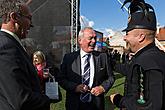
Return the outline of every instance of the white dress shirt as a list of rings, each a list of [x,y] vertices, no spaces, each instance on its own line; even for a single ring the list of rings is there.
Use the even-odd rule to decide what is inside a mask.
[[[94,75],[94,70],[95,70],[94,66],[94,62],[93,55],[91,53],[87,53],[81,49],[80,51],[81,63],[81,76],[83,74],[85,61],[85,57],[83,57],[87,54],[90,54],[91,56],[89,60],[90,60],[90,81],[88,86],[91,88],[93,83]]]

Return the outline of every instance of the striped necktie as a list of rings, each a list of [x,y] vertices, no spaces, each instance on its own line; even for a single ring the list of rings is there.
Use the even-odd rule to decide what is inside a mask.
[[[82,83],[88,86],[90,81],[90,59],[91,55],[90,54],[86,54],[85,56],[85,60],[84,63],[85,61],[84,66],[84,70],[82,76]],[[85,92],[87,93],[82,93],[80,96],[80,100],[83,102],[91,102],[91,93],[89,92]]]

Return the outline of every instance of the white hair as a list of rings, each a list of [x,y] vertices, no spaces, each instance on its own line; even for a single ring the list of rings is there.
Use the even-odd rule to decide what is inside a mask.
[[[95,30],[91,27],[84,27],[84,28],[80,30],[78,37],[81,38],[84,36],[84,31],[88,29],[91,30]]]

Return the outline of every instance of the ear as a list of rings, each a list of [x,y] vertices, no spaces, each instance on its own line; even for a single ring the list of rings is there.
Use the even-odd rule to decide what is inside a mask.
[[[81,38],[78,38],[78,43],[81,44]]]
[[[145,40],[145,35],[144,34],[140,34],[139,36],[139,40],[137,41],[142,42]]]
[[[10,17],[11,21],[16,22],[17,22],[20,16],[16,13],[15,12],[11,12],[10,15]]]

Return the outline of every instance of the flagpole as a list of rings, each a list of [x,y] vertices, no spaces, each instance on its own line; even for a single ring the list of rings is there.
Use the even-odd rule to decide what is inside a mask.
[[[125,6],[124,5],[124,9],[128,12],[128,8]],[[116,0],[121,4],[119,5],[123,5],[123,4],[120,0]]]

